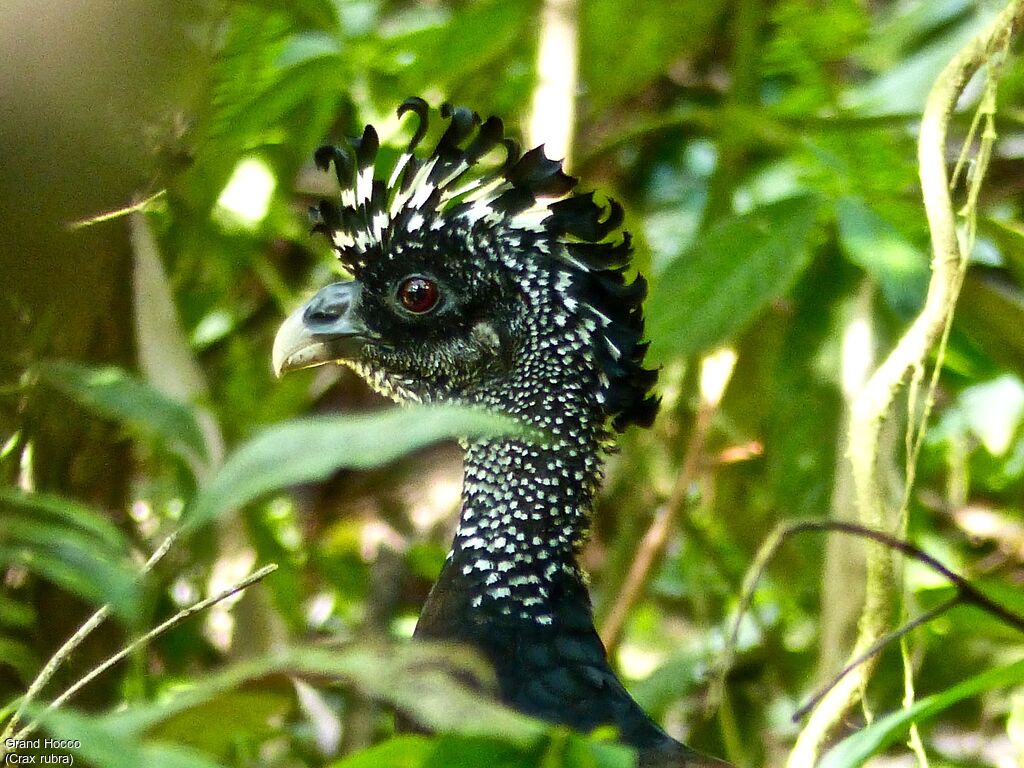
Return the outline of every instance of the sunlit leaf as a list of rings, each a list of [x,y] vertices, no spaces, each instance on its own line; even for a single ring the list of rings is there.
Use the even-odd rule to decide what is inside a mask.
[[[901,59],[899,63],[884,69],[880,75],[866,83],[850,89],[843,101],[843,105],[863,115],[878,115],[896,113],[919,113],[923,108],[927,94],[936,77],[953,56],[990,22],[996,10],[978,6],[978,11],[962,19],[950,29],[943,30],[918,51]]]
[[[327,95],[333,105],[342,97],[331,87],[341,72],[345,72],[345,60],[335,53],[328,53],[309,57],[290,66],[279,73],[268,87],[254,94],[234,116],[234,125],[239,132],[256,135],[266,126],[285,119],[288,113],[315,97],[320,99]]]
[[[895,65],[917,45],[928,39],[975,7],[971,0],[944,0],[943,2],[899,3],[880,9],[879,17],[872,28],[871,39],[859,48],[856,55],[859,60],[876,71],[883,71]]]
[[[1015,693],[1012,698],[1010,715],[1007,719],[1007,734],[1013,746],[1019,754],[1024,755],[1024,691]]]
[[[412,93],[419,92],[427,85],[457,83],[466,78],[472,78],[486,65],[511,49],[522,46],[529,38],[535,18],[529,3],[512,3],[501,0],[486,0],[462,6],[443,22],[385,38],[377,66],[399,80],[398,87]]]
[[[141,380],[116,367],[93,367],[67,361],[51,361],[38,364],[38,370],[41,380],[97,414],[115,420],[137,433],[156,439],[171,449],[206,460],[205,440],[193,410]]]
[[[960,392],[959,406],[967,427],[981,442],[989,453],[995,456],[1005,456],[1024,419],[1024,385],[1017,376],[1005,375],[992,380],[973,385]]]
[[[692,248],[675,259],[658,275],[647,303],[648,330],[653,358],[664,360],[671,356],[688,356],[704,350],[736,333],[759,314],[769,301],[784,294],[810,261],[812,240],[818,208],[817,198],[800,197],[780,201],[722,221],[702,236]]]
[[[912,723],[921,724],[959,702],[996,688],[1024,684],[1024,660],[1010,665],[987,671],[939,693],[920,699],[910,707],[890,714],[876,720],[870,725],[848,737],[827,753],[818,768],[856,768],[887,747],[904,738]]]
[[[448,407],[430,408],[416,407],[395,409],[368,415],[297,420],[269,428],[233,453],[207,487],[201,490],[187,514],[188,525],[197,526],[228,510],[237,508],[265,494],[301,483],[322,480],[340,468],[365,468],[383,465],[404,454],[445,438],[486,436],[519,431],[521,427],[506,418],[471,410]]]

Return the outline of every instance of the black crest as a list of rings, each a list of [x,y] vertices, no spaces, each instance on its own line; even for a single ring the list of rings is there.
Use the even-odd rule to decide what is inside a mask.
[[[592,192],[575,192],[577,180],[563,172],[561,162],[546,157],[542,145],[522,154],[518,142],[505,136],[502,120],[493,116],[483,120],[467,108],[442,105],[440,113],[449,124],[429,155],[415,154],[428,129],[430,109],[424,100],[414,96],[399,105],[398,116],[413,112],[418,121],[412,138],[386,180],[375,176],[379,139],[374,127],[367,124],[360,138],[350,140],[347,146],[322,146],[315,154],[316,164],[325,171],[333,164],[341,188],[340,203],[324,200],[311,210],[315,229],[329,237],[341,261],[357,275],[366,264],[383,254],[397,233],[419,230],[439,230],[460,221],[473,225],[480,222],[522,234],[523,257],[543,260],[571,278],[563,288],[568,304],[594,328],[594,349],[601,380],[600,400],[615,429],[621,430],[631,423],[648,426],[655,416],[659,401],[649,394],[658,372],[642,367],[648,344],[642,341],[644,325],[642,305],[647,289],[642,275],[627,283],[625,277],[631,254],[630,234],[619,230],[623,219],[622,207],[613,200],[597,203]],[[487,166],[479,161],[495,150],[502,150],[505,158]]]

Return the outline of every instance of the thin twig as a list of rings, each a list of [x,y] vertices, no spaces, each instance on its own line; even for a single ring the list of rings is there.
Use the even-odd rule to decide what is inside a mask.
[[[714,408],[702,405],[697,414],[682,465],[666,502],[660,506],[637,548],[636,555],[618,593],[611,604],[611,608],[600,630],[600,635],[610,654],[619,642],[626,621],[632,609],[643,592],[654,566],[664,549],[676,518],[685,504],[689,490],[699,470],[705,441],[714,415]]]
[[[62,665],[86,638],[107,619],[112,610],[112,605],[108,603],[99,608],[50,658],[30,685],[11,717],[6,724],[0,739],[0,757],[6,754],[4,745],[14,732],[25,711]],[[138,577],[140,579],[150,572],[166,554],[177,538],[179,531],[174,531],[163,540],[144,565]]]
[[[892,632],[882,637],[867,650],[847,663],[848,664],[804,703],[792,716],[792,721],[797,722],[807,715],[829,691],[835,687],[841,679],[858,666],[877,654],[892,642],[903,637],[921,625],[925,624],[959,604],[963,602],[959,594],[926,611]]]
[[[152,203],[164,196],[167,190],[161,189],[152,195],[131,205],[72,222],[67,225],[69,230],[73,231],[97,224],[123,217],[139,211],[144,211],[150,207]]]
[[[64,691],[47,706],[46,712],[56,710],[87,684],[121,660],[135,651],[194,615],[240,592],[264,578],[279,567],[272,563],[259,569],[234,585],[214,595],[197,602],[183,609],[156,627],[133,641],[95,667]],[[15,740],[24,740],[38,727],[45,714],[26,725],[15,737]]]
[[[770,543],[779,540],[772,550],[772,554],[783,543],[793,536],[805,532],[835,532],[870,539],[886,547],[897,551],[925,565],[948,580],[963,595],[963,602],[973,605],[993,615],[1010,626],[1024,633],[1024,617],[1006,608],[988,597],[961,575],[950,569],[934,557],[916,545],[887,533],[847,521],[833,520],[801,520],[781,524],[769,538]],[[741,605],[749,605],[749,596],[745,595]],[[734,626],[734,637],[738,627],[739,617]]]
[[[874,656],[888,644],[957,605],[964,604],[977,607],[1024,634],[1024,617],[989,598],[966,579],[914,544],[887,533],[850,522],[838,520],[799,520],[782,523],[775,528],[762,546],[744,579],[744,584],[732,629],[722,656],[722,672],[727,671],[734,655],[742,619],[750,608],[757,586],[767,567],[781,546],[797,535],[805,532],[838,533],[869,539],[921,563],[947,579],[957,589],[954,597],[922,614],[893,632],[877,640],[863,652],[856,655],[821,691],[817,693],[794,715],[794,719],[800,719],[826,695],[844,677],[855,668]]]

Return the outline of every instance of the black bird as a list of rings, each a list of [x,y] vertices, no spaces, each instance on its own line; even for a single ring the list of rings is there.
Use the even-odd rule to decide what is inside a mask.
[[[659,403],[650,393],[657,374],[643,367],[645,279],[625,280],[631,249],[618,203],[600,204],[539,147],[523,154],[495,116],[484,121],[466,108],[441,107],[447,126],[430,155],[418,157],[415,150],[427,132],[429,107],[414,97],[398,107],[399,117],[411,111],[419,119],[414,135],[386,181],[374,175],[379,139],[372,125],[346,147],[324,146],[314,156],[325,172],[333,164],[341,189],[339,202],[325,200],[312,210],[314,229],[327,236],[354,280],[328,285],[285,321],[274,343],[274,365],[277,373],[334,361],[352,367],[377,390],[399,401],[467,404],[511,415],[543,431],[543,444],[512,438],[474,440],[466,445],[461,515],[449,556],[420,616],[415,637],[467,643],[479,649],[494,667],[502,699],[519,711],[584,731],[611,724],[623,742],[639,748],[641,766],[725,765],[697,754],[667,735],[635,703],[612,671],[594,625],[589,597],[577,556],[587,534],[594,495],[602,477],[602,453],[628,424],[651,425]],[[491,154],[504,155],[500,164],[479,163]]]

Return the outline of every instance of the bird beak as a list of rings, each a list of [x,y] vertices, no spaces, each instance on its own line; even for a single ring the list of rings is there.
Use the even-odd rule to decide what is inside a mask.
[[[355,359],[367,340],[368,330],[355,314],[362,285],[357,280],[329,285],[322,289],[307,303],[291,314],[280,327],[274,341],[272,358],[275,374],[279,377],[286,372],[333,362]]]

